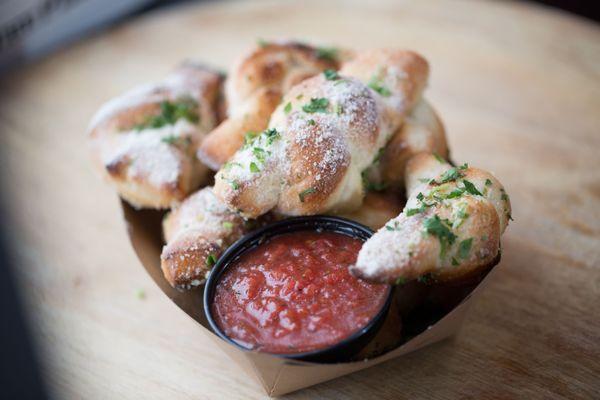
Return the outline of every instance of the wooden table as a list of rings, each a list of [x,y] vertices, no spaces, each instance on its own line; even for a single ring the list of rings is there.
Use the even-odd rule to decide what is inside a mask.
[[[454,159],[494,171],[511,193],[515,219],[505,236],[503,261],[495,279],[473,308],[460,334],[454,339],[373,368],[292,394],[290,398],[508,398],[600,398],[600,55],[600,29],[590,22],[541,7],[515,3],[459,2],[380,3],[367,7],[365,2],[316,1],[303,4],[276,2],[186,5],[138,18],[2,78],[0,85],[0,137],[2,192],[10,219],[3,227],[11,234],[16,266],[48,385],[57,398],[264,398],[261,388],[246,378],[153,283],[139,264],[129,244],[115,194],[92,173],[84,133],[88,121],[101,102],[133,85],[161,78],[177,61],[190,56],[227,69],[233,58],[259,38],[291,37],[358,48],[393,46],[413,48],[426,55],[433,68],[427,96],[445,119]]]

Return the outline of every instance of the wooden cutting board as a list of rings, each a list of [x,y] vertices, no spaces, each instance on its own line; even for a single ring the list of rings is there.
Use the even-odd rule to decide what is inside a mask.
[[[183,58],[195,58],[226,69],[234,58],[258,38],[290,37],[360,49],[381,46],[409,47],[426,55],[433,69],[426,96],[440,112],[447,126],[453,159],[493,171],[503,181],[513,201],[515,220],[505,234],[503,260],[496,277],[472,310],[458,337],[391,362],[292,394],[290,398],[522,398],[600,398],[600,68],[600,28],[590,22],[529,4],[488,2],[357,2],[315,1],[298,3],[266,2],[185,5],[132,20],[4,77],[0,81],[0,152],[2,191],[9,220],[3,226],[11,236],[17,270],[48,386],[57,398],[261,398],[265,395],[203,335],[197,325],[164,296],[142,269],[129,244],[115,194],[92,173],[84,133],[88,121],[101,102],[136,84],[159,79]]]

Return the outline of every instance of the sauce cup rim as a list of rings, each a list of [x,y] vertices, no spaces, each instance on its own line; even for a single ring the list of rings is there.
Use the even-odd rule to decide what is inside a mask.
[[[330,346],[304,352],[294,353],[273,353],[254,350],[243,346],[225,334],[218,326],[213,318],[211,307],[213,301],[215,289],[223,273],[231,265],[244,253],[257,247],[265,241],[273,237],[283,234],[302,231],[328,231],[342,234],[365,241],[375,232],[370,228],[355,221],[340,217],[317,215],[309,216],[291,217],[272,223],[247,234],[235,242],[221,255],[211,271],[205,285],[203,302],[205,315],[211,328],[216,335],[227,342],[244,351],[255,352],[292,360],[316,362],[321,356],[328,359],[327,355],[343,350],[374,329],[378,330],[387,314],[390,307],[393,295],[393,285],[388,285],[386,298],[378,312],[360,329],[349,336]]]

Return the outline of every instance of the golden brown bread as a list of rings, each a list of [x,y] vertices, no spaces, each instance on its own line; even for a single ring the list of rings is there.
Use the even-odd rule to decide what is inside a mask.
[[[353,220],[365,225],[374,230],[377,230],[384,226],[388,221],[396,216],[401,212],[404,205],[403,199],[398,193],[389,191],[381,192],[374,192],[372,191],[367,193],[360,208],[350,213],[337,215],[352,220]]]
[[[402,282],[426,276],[442,281],[461,278],[488,266],[496,259],[500,250],[500,237],[509,222],[511,209],[509,198],[500,182],[488,172],[467,166],[453,167],[438,156],[422,153],[411,158],[406,169],[406,180],[408,200],[402,213],[390,221],[363,245],[357,259],[356,265],[351,268],[352,273],[362,278],[379,282]]]
[[[296,84],[327,69],[338,69],[339,65],[337,58],[323,57],[318,48],[295,42],[283,41],[277,42],[262,43],[238,60],[228,75],[225,86],[228,109],[228,118],[209,134],[198,150],[198,158],[211,168],[217,170],[240,148],[247,132],[260,132],[267,128],[270,116],[281,100],[283,94]]]
[[[136,88],[104,104],[92,120],[89,131],[92,153],[95,164],[116,188],[121,197],[137,208],[168,208],[182,200],[206,179],[209,171],[195,157],[196,150],[205,134],[217,124],[217,103],[222,79],[221,75],[205,67],[188,62],[181,65],[161,82]]]
[[[396,189],[404,189],[404,178],[407,161],[416,154],[423,152],[434,153],[448,160],[448,150],[444,127],[436,112],[425,100],[421,100],[412,110],[402,125],[390,139],[378,160],[365,174],[369,186]]]
[[[278,213],[286,215],[307,215],[321,213],[339,213],[350,212],[360,207],[364,194],[362,174],[370,165],[419,100],[428,75],[428,63],[415,52],[396,50],[368,51],[345,64],[339,74],[322,74],[305,80],[291,89],[271,117],[269,128],[237,152],[231,160],[216,175],[215,194],[231,208],[248,217],[256,217],[273,209]]]
[[[207,274],[220,256],[231,244],[260,223],[259,221],[247,221],[235,213],[228,210],[214,195],[211,187],[205,187],[187,198],[181,205],[173,209],[165,218],[163,222],[163,232],[167,243],[163,248],[161,256],[161,267],[166,280],[174,287],[181,289],[188,289],[199,285],[204,282]]]

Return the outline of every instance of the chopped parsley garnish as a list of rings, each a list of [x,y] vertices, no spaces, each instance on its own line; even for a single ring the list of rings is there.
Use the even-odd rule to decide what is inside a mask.
[[[222,226],[226,229],[231,230],[233,227],[233,223],[229,221],[224,221],[222,224]]]
[[[457,188],[455,189],[447,195],[446,195],[445,199],[450,199],[460,197],[464,192],[461,188]]]
[[[398,221],[394,221],[393,226],[387,225],[385,225],[385,228],[389,231],[394,231],[399,230],[399,223]]]
[[[234,166],[241,167],[242,165],[240,163],[231,161],[227,161],[223,166],[224,171],[225,170],[229,170],[230,169]]]
[[[316,189],[314,188],[309,188],[304,190],[299,193],[299,198],[301,202],[304,202],[307,195],[312,194],[316,192]]]
[[[504,189],[500,189],[502,194],[501,195],[501,199],[505,201],[508,201],[509,199],[508,193],[507,195]]]
[[[458,254],[459,258],[464,259],[468,258],[469,254],[470,251],[472,246],[473,238],[469,238],[464,240],[460,242],[458,250]]]
[[[311,99],[309,103],[302,106],[302,110],[305,112],[310,113],[326,113],[329,105],[329,100],[325,98],[311,98]]]
[[[291,102],[289,102],[285,105],[284,109],[284,113],[287,114],[292,110],[292,106]]]
[[[382,84],[381,80],[374,76],[373,76],[370,81],[369,80],[368,87],[369,87],[384,97],[388,97],[392,94],[391,91]]]
[[[159,128],[168,125],[173,125],[180,119],[184,119],[196,125],[199,121],[199,116],[197,111],[198,105],[196,101],[191,98],[184,98],[176,101],[164,101],[160,103],[160,114],[147,117],[145,121],[134,126],[134,129],[138,131],[146,129]]]
[[[263,48],[269,45],[269,42],[261,38],[258,38],[257,41],[258,46],[262,48]]]
[[[254,147],[252,150],[253,154],[259,162],[264,164],[265,162],[266,153],[264,149],[258,147]]]
[[[323,73],[327,81],[328,80],[334,81],[340,79],[340,77],[337,71],[330,69],[326,69]]]
[[[246,133],[244,137],[244,147],[246,147],[250,145],[259,135],[259,133],[250,131]]]
[[[163,137],[161,140],[161,142],[172,145],[176,143],[178,139],[178,137],[174,135],[168,135],[170,136]]]
[[[310,119],[307,121],[308,125],[314,126],[315,125],[315,121],[312,119]]]
[[[232,188],[232,189],[237,190],[239,189],[239,183],[237,181],[233,180],[229,181],[229,183]]]
[[[439,163],[440,163],[444,164],[445,162],[445,161],[441,156],[436,153],[433,153],[433,155]]]
[[[416,197],[419,201],[422,201],[424,198],[424,196],[422,192],[419,192]]]
[[[343,112],[343,108],[341,104],[336,104],[335,107],[335,112],[337,115],[341,115]]]
[[[255,162],[250,162],[249,168],[251,172],[256,173],[260,171],[260,170],[256,164]]]
[[[301,100],[303,98],[303,94],[300,94],[297,96],[296,97],[297,100]]]
[[[463,220],[469,217],[469,214],[467,214],[466,209],[466,205],[464,205],[458,210],[457,214],[457,218],[461,220]]]
[[[370,180],[368,176],[369,172],[369,169],[366,169],[361,172],[361,176],[364,189],[367,191],[381,191],[387,188],[387,184],[384,182],[374,182]]]
[[[433,183],[441,184],[454,181],[464,176],[458,169],[453,167],[442,174],[439,181],[432,180]]]
[[[464,163],[463,165],[459,166],[459,169],[464,170],[468,169],[469,168],[468,163]]]
[[[492,181],[488,178],[487,180],[486,178],[485,185],[486,186],[490,186],[492,185]]]
[[[424,211],[424,208],[422,207],[418,208],[416,208],[408,209],[406,211],[406,216],[410,216],[409,217],[422,212]]]
[[[338,57],[338,49],[333,47],[318,47],[316,50],[316,57],[320,59],[325,60],[336,61]]]
[[[426,232],[431,235],[437,237],[440,242],[441,247],[440,250],[440,258],[443,258],[445,255],[447,247],[453,244],[457,237],[450,229],[446,222],[442,220],[436,215],[424,220],[424,227]]]
[[[216,262],[216,258],[213,253],[209,254],[207,258],[206,259],[206,264],[208,267],[212,267]]]
[[[452,257],[451,262],[452,265],[455,266],[461,265],[460,264],[456,259],[455,257]]]
[[[474,184],[469,181],[465,179],[464,181],[463,179],[463,183],[465,187],[465,191],[473,195],[478,195],[482,196],[483,194],[476,188]]]
[[[404,285],[406,282],[406,278],[402,277],[398,277],[395,282],[396,285]]]
[[[169,135],[162,138],[161,142],[171,145],[176,145],[187,146],[191,145],[192,141],[191,138],[187,137],[183,137],[174,135]]]
[[[274,141],[280,138],[280,134],[276,129],[272,128],[264,131],[265,136],[266,134],[267,140],[267,145],[271,145]]]

